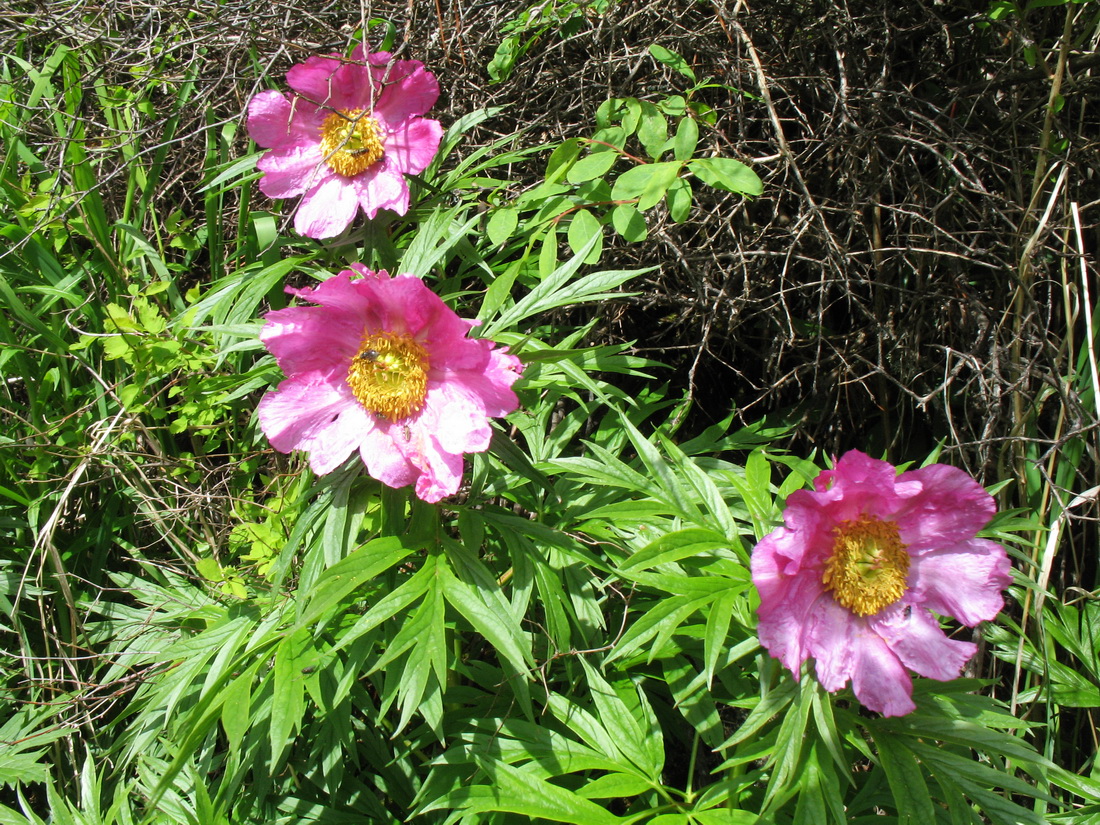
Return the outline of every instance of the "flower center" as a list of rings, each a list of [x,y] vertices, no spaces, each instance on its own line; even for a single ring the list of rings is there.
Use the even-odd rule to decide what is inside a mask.
[[[359,402],[368,410],[396,422],[418,412],[425,402],[428,364],[427,353],[421,345],[409,337],[388,332],[364,335],[359,349],[348,370],[347,382]]]
[[[906,590],[906,579],[910,564],[910,557],[900,539],[897,524],[870,516],[864,516],[857,520],[841,522],[835,529],[832,552],[825,564],[822,581],[826,589],[832,591],[837,602],[859,616],[874,614],[900,599]]]
[[[352,109],[333,112],[322,123],[320,147],[327,165],[338,174],[348,177],[358,175],[382,158],[384,151],[379,125],[376,119],[365,114],[365,109]]]

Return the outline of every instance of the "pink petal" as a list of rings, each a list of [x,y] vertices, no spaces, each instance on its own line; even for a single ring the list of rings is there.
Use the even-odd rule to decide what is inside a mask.
[[[807,639],[812,622],[811,618],[819,608],[818,602],[830,598],[824,594],[819,581],[806,576],[768,578],[766,561],[758,564],[754,551],[753,563],[754,581],[760,576],[761,603],[758,609],[759,620],[758,633],[761,643],[773,657],[777,658],[798,678],[802,663],[811,655]]]
[[[439,85],[433,74],[425,70],[422,65],[402,77],[398,77],[404,69],[392,71],[389,77],[397,79],[385,86],[375,106],[375,112],[379,119],[392,128],[406,119],[426,113],[436,102],[439,96]]]
[[[416,442],[418,465],[421,470],[421,475],[417,480],[414,488],[417,496],[426,502],[436,502],[457,492],[460,485],[464,462],[462,455],[452,454],[442,449],[431,434],[421,430],[421,439]]]
[[[441,448],[423,414],[402,422],[387,424],[391,448],[415,470],[415,494],[423,500],[433,502],[454,494],[460,485],[463,463],[462,456],[449,453]],[[396,465],[396,456],[386,455],[386,460]],[[387,481],[381,475],[380,480]]]
[[[408,77],[419,69],[423,69],[423,63],[416,60],[395,60],[390,52],[379,52],[369,55],[369,62],[372,67],[372,73],[375,81],[381,88],[389,84],[396,83]]]
[[[819,492],[829,491],[836,487],[841,487],[837,492],[845,493],[845,488],[852,489],[862,486],[868,486],[885,490],[891,489],[897,476],[895,468],[887,462],[875,459],[857,450],[850,450],[839,459],[833,469],[822,471],[814,481],[814,487]]]
[[[489,448],[492,431],[482,405],[467,393],[457,380],[429,385],[424,409],[421,415],[421,423],[434,437],[442,451],[452,454],[482,452]]]
[[[441,124],[435,120],[424,118],[414,118],[393,126],[385,144],[386,156],[392,160],[398,170],[405,174],[418,174],[428,167],[438,150],[443,132]]]
[[[490,357],[487,368],[466,370],[461,378],[462,383],[467,391],[479,398],[483,413],[492,417],[501,417],[515,410],[519,404],[518,399],[511,387],[522,371],[523,366],[519,359],[507,353],[507,348],[494,348],[490,341],[478,340]]]
[[[957,468],[937,464],[904,473],[898,478],[903,481],[920,482],[921,491],[906,500],[895,514],[894,519],[899,526],[902,540],[914,555],[932,548],[944,548],[970,539],[992,519],[996,508],[993,498],[972,478]]]
[[[263,155],[257,163],[257,168],[264,173],[259,184],[261,191],[270,198],[285,198],[297,196],[316,186],[326,179],[331,179],[334,174],[325,166],[317,143],[305,145],[290,145],[270,151]]]
[[[283,381],[277,390],[264,395],[258,406],[258,414],[262,430],[277,450],[286,453],[299,449],[308,452],[311,467],[319,476],[335,469],[360,445],[365,433],[374,426],[363,409],[355,400],[348,388],[330,383],[318,374],[307,373]]]
[[[306,237],[323,238],[334,237],[346,229],[354,219],[359,205],[354,190],[343,177],[335,175],[319,183],[303,197],[295,213],[294,222],[295,230]]]
[[[485,363],[478,344],[466,337],[474,322],[459,317],[419,278],[409,273],[396,276],[378,291],[378,298],[392,315],[402,316],[401,329],[416,339],[429,352],[433,370],[446,369],[456,359],[473,352],[478,366],[483,367]]]
[[[994,619],[1004,605],[1002,591],[1011,584],[1010,562],[1004,549],[992,541],[975,538],[957,544],[947,550],[936,550],[913,556],[908,579],[911,595],[909,600],[942,615],[953,617],[968,626]]]
[[[377,331],[385,327],[384,317],[380,310],[378,298],[375,293],[380,275],[389,280],[385,272],[377,274],[354,262],[349,268],[321,282],[314,287],[286,288],[287,292],[303,300],[317,304],[329,311],[317,313],[322,320],[318,323],[326,323],[347,313],[362,322],[358,334],[354,336],[357,348],[365,330]]]
[[[292,307],[267,313],[259,338],[276,358],[279,365],[287,375],[320,370],[325,373],[344,372],[357,352],[363,333],[362,317],[353,313],[319,313],[316,307]]]
[[[859,649],[875,635],[870,632],[865,623],[825,594],[816,603],[806,631],[806,647],[815,660],[815,671],[823,687],[830,692],[841,689],[853,675],[853,669],[860,656]]]
[[[977,645],[969,642],[949,639],[941,629],[937,621],[924,609],[895,605],[877,616],[868,618],[868,622],[903,664],[920,675],[942,681],[958,678],[965,665],[977,650]]]
[[[760,593],[760,606],[757,610],[760,620],[758,631],[762,645],[776,658],[783,662],[797,678],[803,662],[811,655],[806,645],[806,637],[818,599],[825,598],[820,576],[790,574],[789,555],[801,553],[802,537],[796,532],[781,527],[762,539],[752,551],[752,582]]]
[[[247,128],[251,137],[259,145],[266,148],[279,148],[316,143],[319,138],[319,124],[313,122],[307,111],[308,105],[303,102],[294,103],[279,91],[264,91],[253,97],[248,106]]]
[[[828,506],[823,506],[810,490],[796,490],[787,497],[784,515],[785,529],[792,535],[777,548],[787,561],[786,573],[793,574],[803,567],[819,567],[831,552],[834,540],[832,532],[838,520],[830,515]]]
[[[412,484],[421,474],[398,447],[395,438],[402,437],[403,427],[398,427],[395,432],[394,425],[386,420],[376,418],[378,426],[362,440],[360,447],[360,455],[370,475],[391,487],[397,488]]]
[[[873,633],[869,633],[854,648],[855,657],[852,663],[852,685],[855,696],[864,706],[885,716],[900,716],[912,712],[916,707],[912,700],[912,681],[904,666],[883,640]]]
[[[287,84],[308,101],[327,108],[343,110],[359,108],[369,108],[375,91],[375,85],[368,67],[334,57],[311,56],[304,63],[293,66],[287,73]]]
[[[348,180],[356,195],[359,204],[369,219],[374,219],[380,209],[389,209],[398,214],[406,214],[409,204],[409,193],[408,186],[403,177],[388,157],[384,157],[380,162],[376,163],[362,173]]]

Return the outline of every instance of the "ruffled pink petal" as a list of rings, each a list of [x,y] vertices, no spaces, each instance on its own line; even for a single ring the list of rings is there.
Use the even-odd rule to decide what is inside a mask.
[[[319,139],[319,124],[314,121],[315,109],[303,101],[292,101],[278,91],[264,91],[253,97],[248,106],[247,128],[252,139],[262,147],[274,149],[317,143]]]
[[[317,305],[269,312],[261,338],[291,376],[261,403],[261,423],[278,450],[304,449],[310,452],[311,463],[318,472],[329,472],[356,447],[370,474],[392,487],[415,483],[416,494],[427,501],[437,501],[458,491],[463,467],[463,453],[487,449],[492,433],[485,399],[502,408],[521,365],[518,359],[502,351],[494,352],[491,343],[465,337],[476,322],[460,319],[417,278],[407,275],[392,278],[385,272],[374,273],[357,263],[315,286],[286,291]],[[391,422],[365,410],[352,394],[346,380],[347,368],[366,334],[386,331],[409,336],[414,329],[423,335],[433,357],[446,361],[455,357],[479,369],[429,371],[428,394],[421,412],[405,421]],[[344,411],[351,407],[356,412],[353,423]],[[468,350],[475,354],[474,360],[461,354]],[[481,374],[487,371],[497,373],[488,379]]]
[[[907,499],[894,515],[894,521],[898,524],[902,540],[914,555],[936,548],[945,548],[970,539],[991,520],[995,512],[994,500],[984,488],[964,472],[956,468],[937,464],[904,473],[899,477],[901,481],[918,482],[922,488],[919,493]]]
[[[822,471],[814,481],[815,490],[822,492],[830,491],[837,487],[838,494],[864,486],[886,490],[892,489],[897,474],[894,467],[887,462],[875,459],[857,450],[852,450],[845,453],[836,463],[833,469]]]
[[[265,174],[259,181],[260,190],[270,198],[286,198],[300,195],[327,179],[331,179],[335,175],[323,163],[318,144],[293,145],[273,150],[263,155],[257,163],[257,168]]]
[[[383,424],[388,434],[388,453],[379,448],[379,454],[372,458],[385,462],[385,466],[378,466],[379,475],[369,462],[367,470],[390,486],[401,486],[415,480],[414,492],[424,501],[435,502],[456,493],[460,484],[463,465],[463,456],[452,454],[442,449],[431,430],[430,419],[424,416],[423,411],[419,415],[401,422]],[[403,468],[411,468],[411,476],[408,472],[398,477],[397,471]],[[387,469],[393,472],[392,482],[382,475]]]
[[[417,117],[393,126],[385,145],[386,156],[392,160],[398,170],[406,174],[418,174],[428,167],[437,152],[443,133],[442,125],[436,120]]]
[[[784,540],[777,545],[777,552],[786,559],[785,571],[792,575],[802,568],[822,564],[831,551],[833,540],[832,532],[838,520],[832,517],[809,490],[796,490],[787,497],[784,515]]]
[[[431,433],[443,451],[453,454],[480,452],[488,449],[492,433],[485,411],[479,400],[471,396],[458,381],[429,385],[421,418],[422,427]]]
[[[292,89],[307,100],[319,106],[342,110],[360,108],[369,108],[376,86],[371,74],[371,69],[358,63],[334,57],[311,56],[304,63],[293,66],[287,73],[287,81]]]
[[[378,427],[362,439],[360,446],[360,454],[369,474],[390,487],[399,488],[415,482],[420,477],[420,471],[405,455],[396,442],[396,438],[403,438],[403,427],[396,427],[388,421],[375,419]]]
[[[1010,562],[1003,548],[989,540],[975,538],[956,544],[947,550],[934,550],[913,557],[908,578],[911,601],[945,616],[950,616],[969,626],[994,619],[1004,605],[1002,591],[1011,584]]]
[[[380,310],[378,299],[374,291],[381,276],[388,280],[384,272],[377,274],[354,262],[350,267],[312,287],[287,287],[285,291],[303,300],[312,302],[327,310],[317,314],[318,324],[324,324],[348,315],[360,322],[359,331],[354,337],[357,347],[366,330],[375,331],[385,328],[384,316]]]
[[[401,274],[375,284],[372,296],[377,303],[379,314],[389,319],[387,329],[413,337],[427,350],[433,370],[445,365],[452,351],[477,345],[465,338],[471,323],[460,318],[415,275]]]
[[[465,390],[478,398],[484,414],[493,417],[501,417],[518,408],[518,399],[511,387],[522,372],[523,365],[518,358],[507,353],[507,347],[494,349],[490,341],[478,340],[482,350],[488,355],[488,366],[480,369],[464,370],[460,380]]]
[[[756,610],[761,622],[757,630],[762,645],[798,678],[802,663],[811,656],[806,640],[818,602],[830,597],[824,595],[821,580],[813,576],[783,574],[785,560],[781,546],[784,540],[793,538],[792,532],[778,530],[761,540],[752,552],[752,579],[760,593],[760,607]]]
[[[456,493],[460,485],[464,463],[462,455],[452,454],[442,449],[432,434],[421,431],[422,440],[416,443],[417,466],[421,469],[421,474],[417,479],[414,489],[417,496],[426,502],[436,502]]]
[[[916,709],[912,699],[912,680],[904,666],[883,640],[873,633],[869,633],[853,647],[854,657],[851,668],[852,686],[855,696],[864,706],[885,716],[898,716],[907,714]]]
[[[841,689],[851,678],[853,669],[860,655],[859,648],[868,642],[874,634],[870,632],[865,623],[834,601],[830,595],[826,594],[815,603],[806,633],[806,647],[815,660],[815,671],[823,687],[831,692]]]
[[[423,69],[423,63],[416,60],[395,60],[390,52],[377,52],[369,55],[368,61],[371,66],[374,79],[380,89],[389,84],[400,82],[419,69]]]
[[[262,430],[276,449],[285,454],[297,449],[308,452],[311,469],[320,476],[336,469],[359,445],[373,425],[363,408],[356,402],[349,389],[331,383],[318,373],[309,373],[286,379],[275,391],[264,396],[258,406],[258,416]]]
[[[338,235],[349,226],[354,219],[358,208],[358,202],[353,188],[348,185],[347,180],[335,174],[319,184],[306,193],[299,204],[294,219],[295,230],[305,236],[315,238],[326,238]]]
[[[363,332],[362,318],[354,313],[331,313],[319,312],[317,307],[292,307],[267,313],[259,338],[275,357],[280,366],[287,375],[315,371],[327,373],[346,371],[351,359],[356,355]]]
[[[384,88],[375,105],[375,112],[379,119],[392,128],[408,118],[423,115],[436,103],[440,91],[438,82],[432,73],[428,72],[421,65],[406,73],[406,67],[396,68],[390,72],[391,81]]]
[[[868,623],[906,667],[925,677],[945,681],[957,678],[965,665],[977,651],[977,645],[969,642],[949,639],[941,629],[937,621],[925,610],[908,606],[895,605],[877,616],[868,618]]]
[[[359,204],[369,219],[374,219],[380,209],[388,209],[400,215],[407,212],[409,204],[409,193],[408,186],[403,177],[387,156],[347,182],[353,188]]]

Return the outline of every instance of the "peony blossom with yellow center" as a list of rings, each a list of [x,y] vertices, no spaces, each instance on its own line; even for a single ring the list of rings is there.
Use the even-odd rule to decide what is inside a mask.
[[[852,450],[816,478],[813,490],[798,490],[787,497],[784,524],[760,540],[752,552],[752,577],[760,595],[758,635],[763,646],[798,678],[804,662],[813,658],[815,675],[828,691],[838,691],[850,681],[856,698],[867,707],[889,717],[913,711],[911,672],[940,681],[956,678],[977,648],[972,642],[947,638],[936,616],[953,617],[968,627],[994,618],[1003,605],[1002,590],[1011,583],[1009,560],[1003,546],[975,535],[995,514],[993,498],[975,481],[957,468],[935,464],[898,474],[892,465]]]
[[[465,454],[486,451],[492,435],[491,418],[507,415],[519,406],[512,386],[522,372],[522,364],[502,346],[467,335],[477,322],[460,318],[415,275],[392,276],[355,264],[315,287],[286,290],[311,304],[269,312],[259,337],[288,376],[276,390],[265,395],[258,407],[259,424],[275,448],[282,452],[305,451],[316,474],[332,472],[356,452],[369,474],[393,488],[413,484],[417,496],[432,503],[459,491]]]

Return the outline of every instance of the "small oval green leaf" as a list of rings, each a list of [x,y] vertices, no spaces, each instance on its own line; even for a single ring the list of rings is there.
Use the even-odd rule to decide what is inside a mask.
[[[716,157],[693,160],[688,162],[689,169],[705,183],[716,188],[748,196],[758,196],[763,192],[762,182],[754,171],[739,161],[729,158]]]
[[[515,208],[507,207],[494,209],[487,220],[485,231],[491,243],[495,246],[503,245],[515,230],[518,224],[518,212]]]
[[[690,160],[694,153],[698,142],[699,129],[695,119],[686,115],[679,123],[673,141],[673,150],[675,159],[682,161]]]
[[[619,154],[614,151],[609,151],[605,149],[578,160],[569,170],[567,174],[567,180],[572,183],[579,184],[602,176],[608,172],[619,158]]]
[[[602,226],[596,217],[587,209],[582,209],[573,216],[567,231],[567,241],[574,254],[579,254],[594,236],[598,238],[585,259],[583,263],[592,264],[598,262],[602,249]]]
[[[687,178],[677,178],[669,188],[666,194],[666,202],[671,220],[675,223],[683,223],[687,218],[690,212],[693,194],[691,184]]]
[[[648,234],[647,226],[644,218],[632,204],[621,204],[613,210],[611,215],[612,225],[616,232],[626,240],[632,242],[639,242],[645,239]]]
[[[696,76],[694,72],[682,56],[664,47],[657,44],[652,44],[649,48],[650,54],[659,62],[668,66],[686,77],[694,83],[696,80]]]

